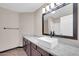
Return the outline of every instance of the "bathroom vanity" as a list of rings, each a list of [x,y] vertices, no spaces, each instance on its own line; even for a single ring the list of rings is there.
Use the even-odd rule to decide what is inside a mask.
[[[23,38],[23,46],[25,51],[28,56],[52,56],[52,55],[38,46],[34,43],[29,40],[27,39],[29,38]]]
[[[66,44],[59,42],[58,43],[54,48],[48,48],[43,45],[40,44],[41,42],[40,43],[38,38],[40,37],[35,36],[25,35],[23,38],[23,47],[25,51],[28,56],[79,56],[79,48],[68,44]],[[53,42],[52,44],[54,44]],[[61,39],[62,39],[62,38],[61,37]]]

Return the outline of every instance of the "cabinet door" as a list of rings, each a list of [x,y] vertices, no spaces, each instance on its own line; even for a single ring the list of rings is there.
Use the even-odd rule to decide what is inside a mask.
[[[23,47],[27,55],[30,56],[30,41],[26,40],[28,39],[23,38]]]
[[[23,38],[23,48],[25,45],[25,38]]]
[[[32,46],[35,50],[37,46],[35,44],[31,43],[31,48]]]
[[[26,42],[24,37],[23,39],[23,47],[26,52]]]
[[[31,55],[34,56],[41,56],[41,55],[36,49],[32,48],[31,51]]]
[[[26,47],[26,53],[29,57],[30,55],[30,45],[29,43]]]
[[[48,53],[42,49],[38,47],[37,46],[37,50],[43,55],[41,56],[49,56],[49,53]]]

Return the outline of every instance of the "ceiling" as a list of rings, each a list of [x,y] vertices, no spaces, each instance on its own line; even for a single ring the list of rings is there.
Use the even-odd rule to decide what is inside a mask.
[[[20,12],[33,12],[40,8],[44,3],[0,3],[0,7],[8,9],[13,11]]]

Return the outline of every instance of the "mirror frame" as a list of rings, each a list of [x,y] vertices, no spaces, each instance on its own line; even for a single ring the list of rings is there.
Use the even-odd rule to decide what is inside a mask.
[[[77,24],[78,20],[78,4],[77,3],[73,3],[73,36],[69,36],[61,35],[56,35],[56,34],[53,36],[57,37],[68,38],[77,40],[78,28],[78,22]],[[49,37],[49,34],[45,33],[44,32],[44,16],[52,12],[53,11],[54,11],[67,5],[67,4],[64,3],[62,6],[59,6],[54,9],[51,9],[53,10],[46,12],[48,13],[43,13],[42,16],[42,34],[44,35],[48,35]],[[69,4],[69,3],[68,2],[68,4]]]

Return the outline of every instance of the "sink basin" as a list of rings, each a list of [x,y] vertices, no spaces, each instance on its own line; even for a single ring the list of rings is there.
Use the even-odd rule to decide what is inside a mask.
[[[50,49],[55,47],[58,43],[58,39],[56,38],[44,37],[40,37],[39,39],[38,37],[39,44],[47,48],[51,48]]]

